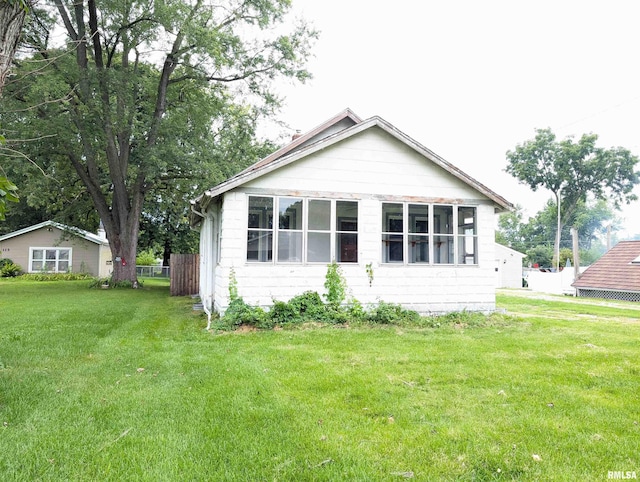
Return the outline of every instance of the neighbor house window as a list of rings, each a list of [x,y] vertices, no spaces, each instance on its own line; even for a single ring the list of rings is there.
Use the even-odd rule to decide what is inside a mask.
[[[71,268],[71,248],[30,248],[30,272],[68,272]]]
[[[451,205],[438,205],[399,203],[382,203],[382,263],[413,264],[477,264],[477,216],[475,207],[455,207]],[[453,227],[457,225],[457,232]]]
[[[274,262],[272,252],[277,252],[275,261],[279,263],[328,263],[335,259],[338,262],[357,262],[358,240],[358,203],[354,201],[347,201],[320,199],[310,199],[294,197],[273,197],[249,196],[248,217],[247,261]],[[277,212],[277,222],[274,227],[273,212]]]

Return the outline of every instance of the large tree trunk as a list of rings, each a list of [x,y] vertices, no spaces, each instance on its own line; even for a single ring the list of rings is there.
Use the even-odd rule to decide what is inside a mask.
[[[18,1],[10,2],[6,0],[0,1],[0,95],[1,97],[6,80],[20,37],[26,14],[26,8]]]

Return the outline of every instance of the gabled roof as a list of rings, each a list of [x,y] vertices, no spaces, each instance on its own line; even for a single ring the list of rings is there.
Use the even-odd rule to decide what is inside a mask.
[[[107,245],[108,243],[107,239],[90,232],[74,227],[67,226],[53,221],[47,221],[24,228],[2,236],[0,236],[0,241],[2,241],[18,236],[46,227],[54,227],[65,232],[67,232],[83,238],[94,243]]]
[[[454,176],[490,199],[504,210],[511,210],[515,207],[504,198],[496,193],[396,128],[385,120],[377,116],[362,120],[348,109],[342,112],[298,138],[286,146],[254,164],[248,168],[202,194],[191,202],[194,207],[194,213],[198,215],[197,211],[205,210],[210,202],[226,192],[273,171],[326,148],[373,127],[378,127],[440,167],[448,171]],[[193,224],[197,224],[197,219],[192,219]]]
[[[504,245],[496,242],[495,244],[498,249],[502,249],[511,254],[512,255],[524,257],[526,256],[526,254]]]
[[[582,275],[571,285],[577,288],[583,288],[622,291],[640,292],[640,262],[637,261],[640,257],[640,241],[621,241],[606,253],[597,261],[583,272]]]

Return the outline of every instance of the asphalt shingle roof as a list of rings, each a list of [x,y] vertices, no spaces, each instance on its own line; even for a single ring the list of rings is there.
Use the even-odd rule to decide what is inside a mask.
[[[610,290],[640,292],[640,241],[622,241],[617,244],[597,261],[582,273],[579,279],[574,282],[573,286],[577,288],[602,289]]]

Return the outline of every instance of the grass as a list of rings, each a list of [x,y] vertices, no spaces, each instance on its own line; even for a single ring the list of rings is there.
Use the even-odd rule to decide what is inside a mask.
[[[640,471],[637,446],[640,435],[640,402],[638,398],[640,311],[634,304],[576,302],[562,298],[536,300],[503,291],[497,303],[509,313],[483,326],[444,324],[438,328],[380,327],[320,327],[274,331],[216,334],[205,333],[205,317],[192,311],[191,298],[170,298],[165,281],[147,280],[141,290],[88,290],[85,282],[42,283],[0,279],[0,477],[4,480],[399,480],[605,480],[609,471]]]

